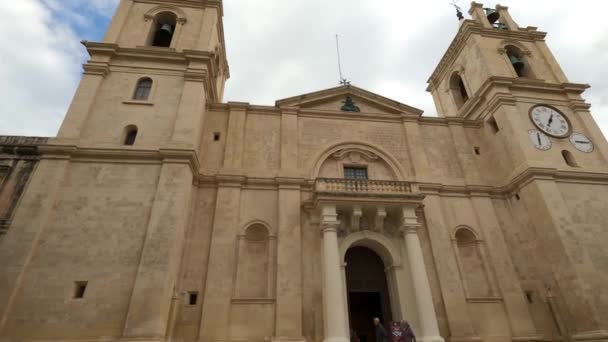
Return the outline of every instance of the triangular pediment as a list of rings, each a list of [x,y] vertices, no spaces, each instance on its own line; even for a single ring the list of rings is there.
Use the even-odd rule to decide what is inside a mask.
[[[373,114],[395,116],[411,116],[418,117],[422,115],[423,111],[418,109],[365,90],[351,85],[337,87],[276,101],[276,106],[282,108],[293,108],[302,111],[307,111],[325,113],[352,113]]]

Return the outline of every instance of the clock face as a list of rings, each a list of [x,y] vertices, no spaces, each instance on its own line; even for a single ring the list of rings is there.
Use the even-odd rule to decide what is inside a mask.
[[[539,149],[540,150],[548,150],[552,147],[552,143],[549,137],[543,133],[538,130],[534,129],[528,131],[528,135],[535,148]]]
[[[569,140],[576,149],[582,152],[589,153],[593,152],[594,148],[594,146],[591,140],[583,134],[581,133],[572,133]]]
[[[550,107],[542,105],[540,105],[533,108],[530,112],[530,117],[535,126],[544,133],[550,136],[558,138],[564,138],[570,135],[571,127],[567,118],[560,112]]]

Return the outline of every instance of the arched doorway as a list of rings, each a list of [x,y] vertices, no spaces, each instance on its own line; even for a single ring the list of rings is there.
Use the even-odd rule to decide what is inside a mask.
[[[356,246],[348,249],[345,256],[346,266],[346,278],[349,322],[351,333],[354,331],[362,342],[375,342],[374,327],[372,321],[374,317],[380,318],[381,322],[387,327],[386,323],[392,320],[391,303],[387,282],[384,263],[380,257],[372,250],[366,247]]]

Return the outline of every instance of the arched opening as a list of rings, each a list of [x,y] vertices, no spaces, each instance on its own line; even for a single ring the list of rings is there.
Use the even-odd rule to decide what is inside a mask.
[[[128,125],[130,126],[125,127],[123,142],[124,146],[125,145],[131,146],[134,145],[137,137],[138,131],[137,126],[133,125]]]
[[[147,101],[149,98],[151,91],[153,82],[152,79],[145,77],[146,78],[141,78],[137,83],[135,91],[133,96],[133,100],[142,101]]]
[[[177,15],[171,12],[165,11],[157,14],[154,20],[151,43],[152,46],[161,47],[171,47],[171,43],[173,38],[176,27],[177,21]]]
[[[248,227],[243,235],[239,237],[237,249],[238,254],[236,280],[236,292],[235,294],[237,298],[266,298],[268,295],[269,275],[270,269],[270,256],[269,251],[270,247],[269,232],[267,228],[261,224],[253,224]]]
[[[461,108],[470,98],[462,78],[458,73],[452,75],[450,82],[450,87],[452,95],[456,104],[457,108]]]
[[[392,320],[391,302],[385,270],[386,266],[380,256],[372,250],[366,247],[360,246],[356,246],[348,249],[345,256],[346,268],[346,280],[348,299],[348,310],[351,334],[356,334],[359,338],[360,342],[376,342],[374,332],[373,318],[378,317],[387,329],[387,323]]]
[[[533,75],[524,53],[518,48],[514,46],[510,45],[505,47],[506,53],[510,63],[516,73],[518,77],[526,77],[533,78]]]
[[[480,242],[470,230],[465,228],[460,228],[455,234],[461,271],[467,295],[470,297],[484,297],[491,296],[492,293],[482,255],[479,242]]]
[[[577,167],[579,166],[576,161],[574,156],[571,152],[567,150],[563,150],[562,152],[562,156],[564,160],[567,164],[568,165],[572,167]]]

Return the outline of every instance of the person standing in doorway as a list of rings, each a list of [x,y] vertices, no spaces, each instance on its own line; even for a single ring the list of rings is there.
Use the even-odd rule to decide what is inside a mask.
[[[416,338],[410,325],[406,320],[402,320],[400,323],[401,332],[402,332],[401,338],[401,342],[416,342]]]
[[[388,342],[387,340],[387,336],[386,331],[379,318],[375,317],[373,320],[375,328],[375,332],[376,342]]]

